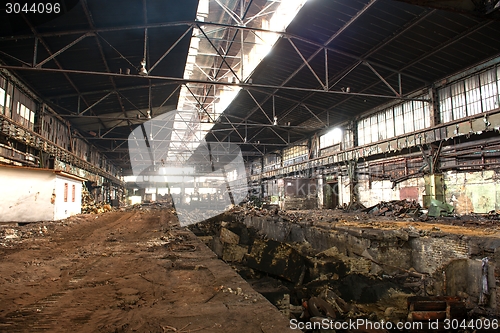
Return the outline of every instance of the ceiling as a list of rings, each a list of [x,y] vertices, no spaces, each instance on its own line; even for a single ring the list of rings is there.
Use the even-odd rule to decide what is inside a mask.
[[[242,88],[207,136],[209,140],[238,143],[247,158],[277,149],[328,127],[348,122],[367,111],[388,102],[401,99],[441,78],[500,54],[500,22],[491,15],[436,9],[412,5],[409,1],[375,0],[308,0],[269,53],[245,81],[225,84]],[[74,0],[64,2],[60,14],[44,16],[31,13],[22,14],[0,14],[0,66],[11,70],[86,138],[126,171],[130,169],[126,140],[135,127],[148,119],[148,110],[152,117],[176,109],[181,85],[191,82],[183,76],[199,1],[144,0],[126,1]],[[229,1],[234,12],[252,16],[267,5],[267,1]],[[140,75],[144,54],[149,75]],[[218,53],[224,54],[224,46],[217,43]],[[257,28],[240,29],[255,32]]]

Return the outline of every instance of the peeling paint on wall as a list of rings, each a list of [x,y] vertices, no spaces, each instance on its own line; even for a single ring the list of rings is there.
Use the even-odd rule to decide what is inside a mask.
[[[444,174],[446,187],[446,201],[454,206],[456,213],[460,215],[473,213],[487,213],[491,211],[500,209],[500,202],[496,199],[500,197],[500,183],[495,171],[489,169],[488,171],[455,173],[455,171],[450,171]]]

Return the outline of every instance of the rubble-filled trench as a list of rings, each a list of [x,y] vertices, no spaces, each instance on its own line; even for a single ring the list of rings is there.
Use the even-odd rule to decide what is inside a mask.
[[[340,210],[283,211],[277,208],[261,209],[249,207],[237,207],[231,211],[189,228],[222,259],[228,263],[259,292],[291,319],[304,323],[319,321],[326,318],[344,322],[362,319],[374,322],[420,322],[427,325],[434,320],[440,320],[439,328],[444,330],[443,320],[490,322],[497,319],[500,312],[497,307],[499,269],[496,263],[500,258],[500,234],[497,222],[487,218],[435,219],[422,222],[410,217],[402,218],[375,216],[365,213],[346,213]],[[474,332],[473,326],[459,327],[449,331]],[[327,330],[305,330],[309,332],[331,332]]]

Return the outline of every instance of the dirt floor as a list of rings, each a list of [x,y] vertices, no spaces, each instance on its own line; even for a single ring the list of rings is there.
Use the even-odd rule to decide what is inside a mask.
[[[291,332],[288,320],[262,296],[258,294],[232,269],[220,260],[189,231],[176,226],[175,217],[170,210],[143,209],[94,215],[79,215],[63,221],[28,224],[20,227],[0,227],[0,332],[214,332]]]

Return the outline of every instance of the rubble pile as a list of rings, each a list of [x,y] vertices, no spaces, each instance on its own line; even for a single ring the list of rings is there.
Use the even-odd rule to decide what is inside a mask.
[[[85,189],[83,189],[82,192],[82,213],[85,214],[95,214],[107,212],[113,210],[110,204],[105,203],[101,202],[96,203],[94,199],[90,193]]]
[[[407,315],[406,306],[406,298],[414,295],[418,295],[423,280],[408,273],[391,276],[379,276],[372,273],[373,263],[368,259],[347,257],[334,248],[319,252],[302,243],[287,243],[268,239],[253,228],[233,220],[232,222],[222,221],[212,221],[190,226],[191,230],[201,239],[223,260],[231,264],[252,286],[285,314],[300,321],[315,321],[318,317],[344,320],[361,318],[373,320],[405,320]],[[271,214],[297,221],[303,219],[304,215],[296,212],[289,213],[273,210]],[[386,308],[399,302],[401,306],[385,314]],[[255,214],[263,213],[262,210],[251,210],[246,213]],[[406,297],[404,301],[399,301],[402,294]]]
[[[76,215],[60,221],[44,221],[29,223],[17,223],[0,225],[0,248],[5,247],[10,247],[16,243],[20,243],[28,239],[33,239],[35,238],[40,239],[51,235],[52,232],[57,228],[62,226],[64,227],[74,223],[78,223],[85,219],[81,216]]]
[[[361,211],[377,216],[390,216],[402,218],[415,218],[419,216],[422,208],[419,203],[414,200],[413,201],[405,200],[392,200],[394,201],[385,202],[383,201],[371,207],[367,208]]]

